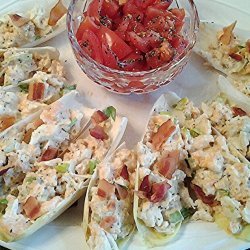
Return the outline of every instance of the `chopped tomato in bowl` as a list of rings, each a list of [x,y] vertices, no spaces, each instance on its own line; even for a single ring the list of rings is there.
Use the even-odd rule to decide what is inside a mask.
[[[78,63],[84,72],[93,80],[99,84],[104,86],[112,91],[125,93],[136,92],[149,92],[170,81],[174,76],[178,74],[186,63],[191,50],[195,43],[198,26],[198,17],[195,5],[192,0],[180,0],[176,1],[170,0],[95,0],[87,1],[73,0],[69,8],[67,20],[69,38]]]

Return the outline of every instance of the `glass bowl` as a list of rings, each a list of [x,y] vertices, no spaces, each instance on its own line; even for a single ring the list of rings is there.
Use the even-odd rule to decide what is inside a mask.
[[[93,81],[111,91],[122,94],[137,93],[145,93],[153,91],[170,82],[174,77],[180,73],[188,61],[192,49],[195,43],[199,25],[199,19],[196,7],[193,0],[174,0],[171,6],[173,8],[184,8],[186,14],[182,31],[184,38],[189,42],[182,53],[178,55],[169,63],[158,68],[146,71],[135,72],[131,72],[109,68],[95,61],[83,51],[78,43],[75,35],[80,24],[84,18],[83,14],[92,0],[72,0],[68,9],[67,20],[67,24],[68,36],[75,56],[78,64],[84,73]]]

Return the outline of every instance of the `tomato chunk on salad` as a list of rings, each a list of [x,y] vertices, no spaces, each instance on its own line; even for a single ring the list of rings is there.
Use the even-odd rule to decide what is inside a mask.
[[[136,72],[157,68],[170,63],[174,58],[182,53],[188,43],[182,34],[182,30],[185,17],[185,10],[179,8],[171,7],[173,0],[129,0],[125,1],[111,0],[93,0],[84,14],[84,19],[80,24],[76,34],[77,41],[85,53],[97,62],[111,68],[120,70]]]

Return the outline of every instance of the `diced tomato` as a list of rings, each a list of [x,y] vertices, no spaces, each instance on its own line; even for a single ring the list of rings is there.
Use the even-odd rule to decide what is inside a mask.
[[[128,32],[129,40],[136,48],[142,52],[146,53],[150,51],[151,47],[149,41],[146,37],[141,37],[134,32]]]
[[[102,44],[102,52],[104,64],[106,66],[114,69],[118,69],[118,62],[117,58],[115,54],[109,47],[104,44]]]
[[[182,8],[174,8],[169,11],[179,20],[182,21],[185,17],[185,10]]]
[[[167,10],[170,5],[172,4],[173,0],[162,0],[164,1],[158,0],[153,6],[158,9],[165,10]]]
[[[135,0],[135,5],[140,9],[146,9],[148,6],[153,4],[156,0]]]
[[[115,216],[108,216],[106,217],[101,220],[99,226],[100,224],[100,227],[106,230],[109,230],[112,226],[117,220]]]
[[[201,199],[203,203],[204,203],[212,207],[215,206],[217,206],[219,204],[218,201],[215,200],[215,196],[214,195],[210,195],[206,196],[202,189],[198,186],[194,184],[191,185],[198,199]]]
[[[90,30],[85,30],[83,33],[80,43],[81,46],[84,51],[91,57],[99,63],[103,64],[103,59],[101,47],[101,44],[98,38],[95,34],[95,33]]]
[[[48,161],[56,158],[58,154],[58,150],[57,148],[49,147],[43,152],[43,153],[41,157],[41,161]]]
[[[111,195],[115,193],[115,186],[107,181],[103,179],[100,179],[98,184],[98,188],[97,195],[101,196],[99,197],[107,198],[111,196]]]
[[[43,83],[37,82],[39,83],[35,83],[29,84],[29,87],[28,100],[41,100],[44,96],[45,87],[44,83]]]
[[[123,200],[127,198],[128,194],[128,192],[125,187],[123,187],[120,185],[116,183],[115,182],[115,186],[117,191],[117,195],[120,200]]]
[[[131,53],[132,53],[132,49],[113,31],[107,28],[108,27],[101,26],[99,33],[99,38],[103,45],[104,44],[105,46],[109,46],[109,47],[115,54],[121,60],[122,59]]]
[[[76,35],[76,39],[77,37],[78,43],[82,38],[83,34],[85,30],[90,30],[96,34],[98,31],[100,27],[97,25],[95,23],[91,17],[87,16],[86,16],[84,20],[81,23],[78,29]]]
[[[145,194],[150,194],[151,190],[151,185],[149,179],[149,175],[146,175],[143,179],[140,185],[139,190],[140,191],[147,193]]]
[[[245,111],[238,107],[232,107],[232,109],[234,116],[246,116],[247,114]]]
[[[143,22],[143,20],[144,16],[143,11],[139,10],[135,5],[135,0],[130,0],[128,1],[127,1],[125,5],[123,7],[123,12],[124,16],[126,16],[130,14],[131,16],[132,14],[133,19],[139,22]]]
[[[117,31],[115,31],[118,36],[124,40],[125,40],[125,33],[127,30],[129,26],[130,22],[130,18],[126,17],[125,17],[119,25],[116,30]]]
[[[146,55],[146,60],[148,65],[152,68],[156,68],[161,66],[167,63],[168,62],[170,62],[174,55],[173,52],[173,50],[170,45],[167,41],[166,41],[162,43],[160,48],[157,48],[152,50],[148,53]]]
[[[165,31],[169,34],[169,30],[170,28],[169,24],[165,19],[163,16],[158,16],[160,17],[157,17],[152,20],[150,19],[151,20],[146,19],[145,23],[145,27],[146,26],[148,30],[152,30],[161,34],[162,36],[162,32],[166,32]]]
[[[119,9],[119,5],[117,1],[113,0],[103,0],[102,9],[101,8],[101,13],[104,17],[106,15],[111,18],[113,18],[116,14],[117,16],[117,13]]]
[[[168,183],[164,182],[160,182],[162,183],[154,183],[152,186],[152,194],[150,198],[150,201],[154,203],[159,202],[161,202],[165,197],[167,192],[170,188],[171,187]]]
[[[140,81],[131,81],[128,86],[131,88],[140,88],[141,89],[147,87]]]
[[[145,17],[147,20],[151,20],[155,18],[157,18],[161,16],[164,16],[165,11],[162,10],[154,7],[155,6],[149,6],[146,11],[145,13]]]
[[[146,32],[146,36],[152,48],[157,47],[159,47],[161,43],[162,43],[164,39],[159,33],[152,30],[150,30]]]
[[[37,219],[40,215],[40,210],[41,206],[37,199],[35,197],[31,196],[26,200],[26,201],[24,205],[23,204],[23,209],[28,218],[31,218],[29,219],[33,220]]]
[[[128,31],[132,31],[136,33],[146,32],[147,30],[145,26],[141,23],[133,20],[130,20],[129,26],[127,30]]]
[[[176,20],[175,23],[175,29],[178,34],[181,30],[183,26],[184,22],[182,21]]]
[[[103,128],[104,127],[102,127],[98,125],[94,126],[96,127],[90,129],[89,132],[90,130],[90,135],[95,138],[98,139],[103,140],[107,140],[109,137],[105,132]]]
[[[4,116],[0,118],[0,132],[1,132],[13,125],[15,122],[16,118],[11,116]]]
[[[165,122],[159,127],[157,132],[152,135],[151,140],[152,144],[156,150],[159,150],[161,146],[171,135],[174,131],[175,131],[176,127],[173,122],[170,119]]]
[[[120,175],[122,178],[128,181],[129,181],[129,175],[128,170],[126,165],[123,165]]]
[[[87,16],[92,17],[98,24],[99,22],[101,10],[103,3],[104,0],[93,0],[89,5],[87,11]]]
[[[98,110],[94,112],[91,118],[93,122],[97,124],[101,123],[106,120],[108,119],[108,115],[107,117],[102,111]]]
[[[85,19],[80,25],[76,35],[79,43],[83,45],[83,49],[95,60],[111,68],[134,72],[140,71],[144,71],[159,67],[170,62],[176,54],[182,54],[187,44],[180,32],[183,26],[185,15],[184,9],[173,8],[168,10],[173,0],[127,0],[121,4],[116,0],[93,0],[90,4],[86,13],[84,13]],[[89,43],[83,43],[87,36],[85,33],[87,29],[92,31],[99,41],[91,35],[92,39],[88,39]],[[114,84],[113,90],[121,92],[123,90]],[[84,33],[86,37],[82,39]]]

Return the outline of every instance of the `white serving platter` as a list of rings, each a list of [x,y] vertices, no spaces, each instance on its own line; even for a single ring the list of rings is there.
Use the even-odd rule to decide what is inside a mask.
[[[217,92],[216,84],[217,73],[210,70],[203,65],[204,61],[196,55],[192,55],[191,60],[180,75],[170,84],[153,93],[144,95],[136,95],[124,96],[111,93],[93,83],[85,76],[76,63],[65,32],[42,45],[48,45],[57,47],[61,53],[61,57],[65,62],[65,66],[67,70],[67,77],[70,82],[77,84],[86,104],[92,107],[103,107],[108,105],[112,105],[116,107],[122,115],[128,117],[129,121],[126,133],[123,139],[126,140],[128,146],[133,147],[140,138],[147,120],[150,109],[155,100],[163,93],[167,91],[173,91],[182,96],[187,96],[197,104],[211,97]],[[75,250],[82,250],[88,248],[84,243],[83,234],[81,229],[82,213],[82,200],[79,200],[78,206],[70,208],[56,220],[43,228],[31,236],[21,241],[4,245],[8,248],[18,250],[66,250],[70,249]],[[234,239],[221,230],[213,223],[196,222],[192,222],[183,226],[176,238],[164,247],[154,249],[159,250],[167,249],[176,250],[189,249],[194,250],[241,250],[250,248],[250,243]],[[250,39],[250,31],[249,27],[250,19],[250,0],[195,0],[201,20],[214,21],[226,25],[238,19],[237,27],[243,30]],[[142,250],[147,249],[140,237],[136,234],[128,246],[128,250]],[[2,2],[8,2],[5,0],[0,0],[0,6]]]

